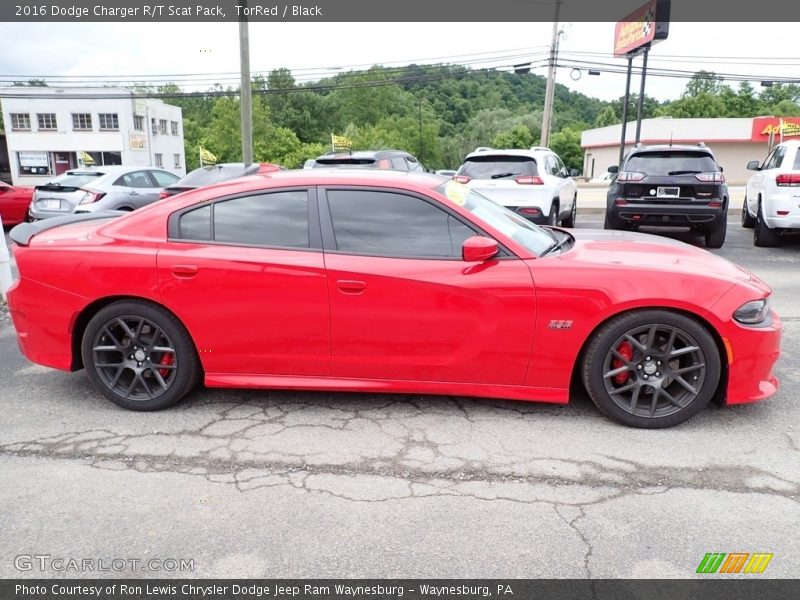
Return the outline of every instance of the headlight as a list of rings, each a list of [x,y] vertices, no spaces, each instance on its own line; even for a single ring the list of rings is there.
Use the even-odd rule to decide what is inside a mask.
[[[741,323],[750,325],[755,324],[759,324],[765,321],[769,314],[769,298],[747,302],[734,312],[733,316],[735,320]]]

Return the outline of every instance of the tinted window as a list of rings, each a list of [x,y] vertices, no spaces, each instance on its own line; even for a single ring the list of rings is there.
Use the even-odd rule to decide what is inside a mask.
[[[372,191],[328,190],[328,198],[338,250],[345,252],[402,257],[461,257],[463,241],[476,233],[443,210],[421,199],[397,193]]]
[[[200,187],[243,176],[245,172],[244,165],[218,165],[212,166],[202,167],[193,171],[180,180],[180,185],[188,187]]]
[[[289,191],[243,197],[214,204],[213,217],[214,224],[213,233],[214,241],[253,245],[309,248],[308,203],[307,191]]]
[[[115,185],[135,188],[149,188],[153,187],[153,184],[145,171],[138,171],[138,172],[127,173],[116,180]]]
[[[178,177],[163,171],[151,171],[150,173],[157,182],[158,187],[166,187],[174,183],[178,180]]]
[[[521,156],[495,155],[479,156],[468,158],[458,171],[458,175],[463,175],[475,179],[498,179],[523,175],[532,176],[538,175],[536,162],[533,158]]]
[[[639,172],[654,176],[662,176],[686,174],[692,174],[718,171],[718,167],[711,156],[706,153],[683,151],[665,151],[661,152],[650,152],[633,155],[624,166],[623,171]]]
[[[59,184],[65,187],[80,187],[85,184],[96,179],[104,174],[99,172],[86,173],[74,172],[67,172],[51,180],[50,183],[55,184]]]
[[[183,214],[180,219],[180,228],[179,237],[185,239],[207,241],[211,239],[211,206],[209,205]]]
[[[786,153],[786,146],[779,146],[776,150],[773,159],[772,164],[767,168],[780,168],[782,165],[784,157]]]

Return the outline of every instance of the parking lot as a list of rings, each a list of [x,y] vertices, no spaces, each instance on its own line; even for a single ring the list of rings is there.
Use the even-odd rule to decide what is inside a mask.
[[[742,229],[732,214],[725,246],[713,252],[747,267],[774,288],[774,306],[784,322],[783,355],[777,367],[781,388],[773,399],[756,405],[723,408],[712,406],[678,428],[654,431],[625,428],[604,418],[582,392],[566,406],[452,397],[256,391],[198,390],[176,408],[158,413],[128,413],[100,397],[83,372],[69,374],[35,366],[20,356],[7,314],[0,311],[0,498],[4,525],[0,543],[0,578],[77,576],[52,570],[17,570],[14,557],[37,554],[55,557],[194,559],[192,573],[144,573],[134,569],[111,574],[128,576],[269,577],[691,577],[706,552],[773,552],[767,573],[773,577],[795,577],[800,558],[797,524],[800,520],[800,366],[793,351],[800,341],[800,237],[773,249],[754,248],[751,231]],[[602,213],[578,213],[578,227],[602,227]],[[673,232],[675,238],[701,245],[702,238]]]

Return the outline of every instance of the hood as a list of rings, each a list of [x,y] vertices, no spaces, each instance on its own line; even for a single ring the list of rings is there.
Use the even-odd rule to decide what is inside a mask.
[[[768,287],[751,273],[745,269],[708,251],[677,240],[655,235],[625,231],[573,229],[568,231],[575,239],[575,245],[559,257],[566,261],[577,261],[584,264],[609,266],[618,265],[623,268],[640,268],[652,271],[659,271],[694,274],[732,282],[750,282],[767,291]]]

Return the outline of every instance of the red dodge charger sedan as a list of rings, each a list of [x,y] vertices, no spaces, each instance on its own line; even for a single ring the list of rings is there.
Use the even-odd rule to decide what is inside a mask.
[[[779,355],[781,323],[769,305],[770,288],[749,272],[704,250],[664,238],[629,232],[540,228],[462,185],[433,175],[351,170],[304,170],[246,178],[192,191],[121,216],[115,213],[65,217],[16,226],[11,232],[20,278],[9,292],[9,306],[23,354],[36,363],[64,370],[86,369],[93,384],[114,403],[132,410],[158,410],[176,403],[201,381],[207,386],[463,395],[559,403],[568,403],[572,381],[581,382],[603,413],[627,425],[649,428],[669,427],[690,418],[713,398],[732,404],[754,402],[774,394],[778,383],[771,370]]]

